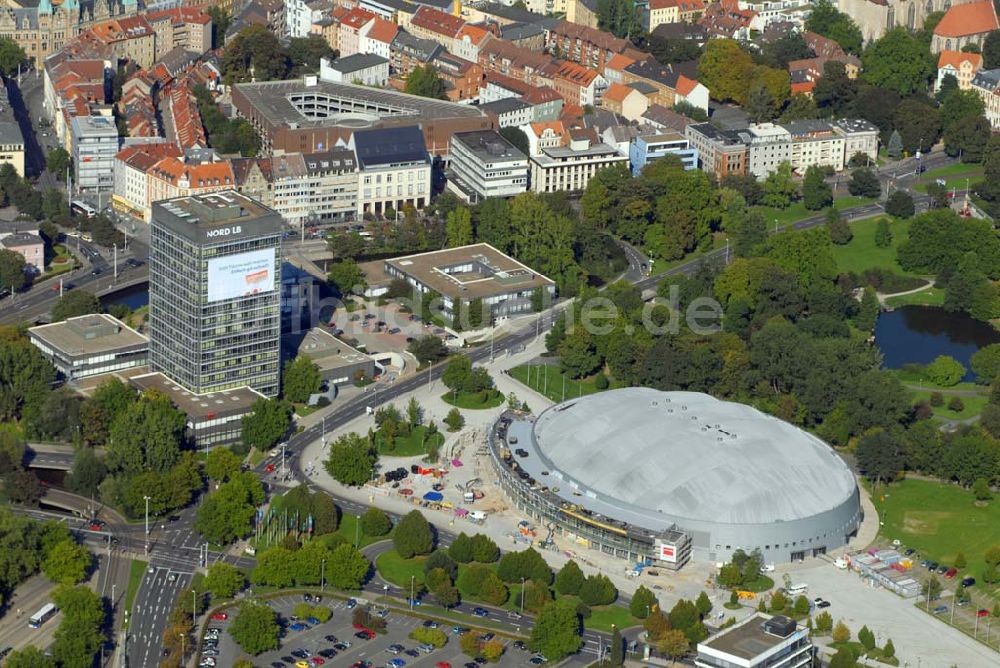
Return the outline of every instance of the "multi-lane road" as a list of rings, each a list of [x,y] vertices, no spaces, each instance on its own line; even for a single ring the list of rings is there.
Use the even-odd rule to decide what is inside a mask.
[[[150,665],[158,654],[169,610],[191,573],[200,566],[200,537],[194,529],[195,506],[181,511],[173,522],[152,526],[148,557],[155,573],[146,573],[133,607],[129,652],[133,665]],[[335,405],[328,410],[324,424],[315,424],[290,438],[287,445],[288,451],[295,456],[308,444],[321,438],[324,432],[336,431],[372,408],[376,396],[372,392]],[[629,279],[642,289],[652,289],[667,276],[691,274],[702,261],[725,260],[726,249],[719,249],[654,276],[641,278],[636,270],[643,258],[637,254],[629,256]],[[491,350],[494,356],[518,349],[536,336],[536,332],[546,332],[552,311],[539,316],[541,323],[533,321],[522,329],[495,341]],[[445,365],[439,365],[426,372],[397,381],[378,393],[379,403],[389,402],[441,376]],[[142,551],[144,526],[131,524],[109,525],[108,531],[129,536],[133,551]],[[841,213],[850,219],[868,217],[882,212],[881,204],[874,203],[846,209]],[[366,505],[332,495],[342,512],[358,515],[367,509]],[[403,599],[408,594],[376,578],[365,588],[374,594],[386,586],[390,594]],[[303,483],[317,490],[301,469],[301,458],[293,457],[291,468],[295,484]],[[792,224],[793,229],[803,229],[823,224],[825,216],[817,215]],[[484,362],[491,354],[490,348],[477,348],[466,352],[473,362]],[[925,167],[932,168],[950,162],[945,156],[935,154],[922,161]],[[252,560],[244,556],[236,558],[210,552],[209,561],[225,558],[243,565],[252,565]],[[443,545],[448,545],[455,535],[438,527],[438,540]],[[512,630],[531,622],[527,617],[521,620],[509,619]],[[918,208],[925,206],[929,198],[918,194],[915,198]],[[263,480],[269,477],[263,463],[255,471]],[[607,638],[590,632],[592,642],[607,642]],[[905,186],[905,176],[896,180]],[[176,574],[175,580],[170,580],[169,573]],[[47,452],[45,458],[58,457]],[[73,455],[67,454],[70,464]],[[505,612],[499,619],[507,619]]]

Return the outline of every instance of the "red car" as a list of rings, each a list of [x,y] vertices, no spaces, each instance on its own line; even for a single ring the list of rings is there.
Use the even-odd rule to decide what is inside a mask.
[[[317,656],[311,658],[311,661],[314,665],[319,666],[324,664],[326,660],[321,657]]]
[[[265,470],[266,473],[273,473],[275,469],[275,465],[272,463],[270,463],[266,465]]]
[[[211,615],[211,619],[214,620],[224,621],[228,619],[228,614],[224,612],[219,612]]]
[[[953,567],[946,571],[944,575],[944,577],[949,579],[954,578],[957,574],[958,570],[957,569]]]
[[[101,531],[104,526],[104,522],[100,520],[94,519],[89,522],[88,529],[92,531]]]
[[[450,663],[442,661],[440,661],[435,664],[435,668],[451,668],[451,667]]]
[[[985,609],[981,609],[977,611],[977,617],[987,617],[990,615],[990,611]]]

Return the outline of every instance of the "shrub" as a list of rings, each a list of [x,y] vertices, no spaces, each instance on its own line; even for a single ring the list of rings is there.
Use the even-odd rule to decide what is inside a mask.
[[[957,413],[964,410],[964,403],[960,397],[954,396],[949,400],[948,405],[949,410]]]
[[[596,376],[594,381],[594,385],[597,390],[606,390],[609,386],[609,381],[607,377],[602,373]]]
[[[432,645],[437,648],[443,647],[447,644],[448,638],[446,633],[440,629],[435,629],[423,627],[416,627],[409,635],[409,637],[419,643],[424,644],[424,643]]]
[[[832,630],[832,638],[835,643],[841,643],[849,641],[851,637],[851,633],[849,629],[843,621],[838,621]]]
[[[944,399],[942,393],[938,392],[932,392],[929,399],[929,402],[932,407],[940,407],[944,405]]]

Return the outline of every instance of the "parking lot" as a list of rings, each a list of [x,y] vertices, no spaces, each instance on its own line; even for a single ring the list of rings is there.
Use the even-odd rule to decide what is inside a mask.
[[[450,635],[447,645],[428,654],[418,653],[417,657],[403,652],[395,656],[386,650],[396,643],[413,652],[419,643],[408,638],[409,633],[424,622],[424,618],[412,617],[394,610],[386,617],[387,633],[368,640],[358,638],[352,624],[352,616],[344,600],[325,597],[320,605],[329,607],[334,613],[329,621],[301,631],[293,631],[288,628],[293,608],[303,600],[301,595],[289,595],[266,600],[279,615],[279,620],[285,630],[278,649],[253,658],[255,666],[291,667],[303,659],[291,653],[300,649],[308,656],[307,661],[319,656],[323,663],[314,665],[347,667],[360,660],[370,660],[375,668],[385,666],[393,659],[403,661],[398,666],[433,668],[443,661],[453,668],[461,668],[471,661],[460,649],[457,635],[452,632],[453,622],[441,621],[440,628]],[[245,655],[225,630],[237,612],[235,608],[227,610],[230,619],[223,621],[211,621],[208,626],[222,629],[219,639],[216,667],[229,666]],[[499,663],[494,665],[503,667],[528,666],[531,654],[508,645],[507,650]],[[350,646],[325,659],[319,653],[333,648],[335,641],[327,640],[325,636],[335,636],[338,642],[349,642]]]
[[[331,319],[337,329],[343,330],[343,335],[355,339],[370,351],[387,351],[402,352],[407,349],[410,340],[433,334],[447,341],[449,335],[443,329],[426,324],[418,318],[411,319],[411,314],[402,311],[398,303],[392,302],[380,307],[373,302],[366,302],[365,307],[349,313],[343,309],[338,309],[333,315]]]

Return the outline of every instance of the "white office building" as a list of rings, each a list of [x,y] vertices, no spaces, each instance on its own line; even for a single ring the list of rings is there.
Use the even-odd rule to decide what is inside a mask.
[[[490,197],[511,197],[528,190],[529,158],[496,131],[489,130],[453,134],[450,145],[450,165],[448,175],[448,189],[470,203],[476,203]]]
[[[74,116],[71,121],[72,147],[72,160],[74,168],[75,185],[82,191],[109,191],[113,189],[115,160],[119,147],[119,135],[114,119],[108,116]]]

